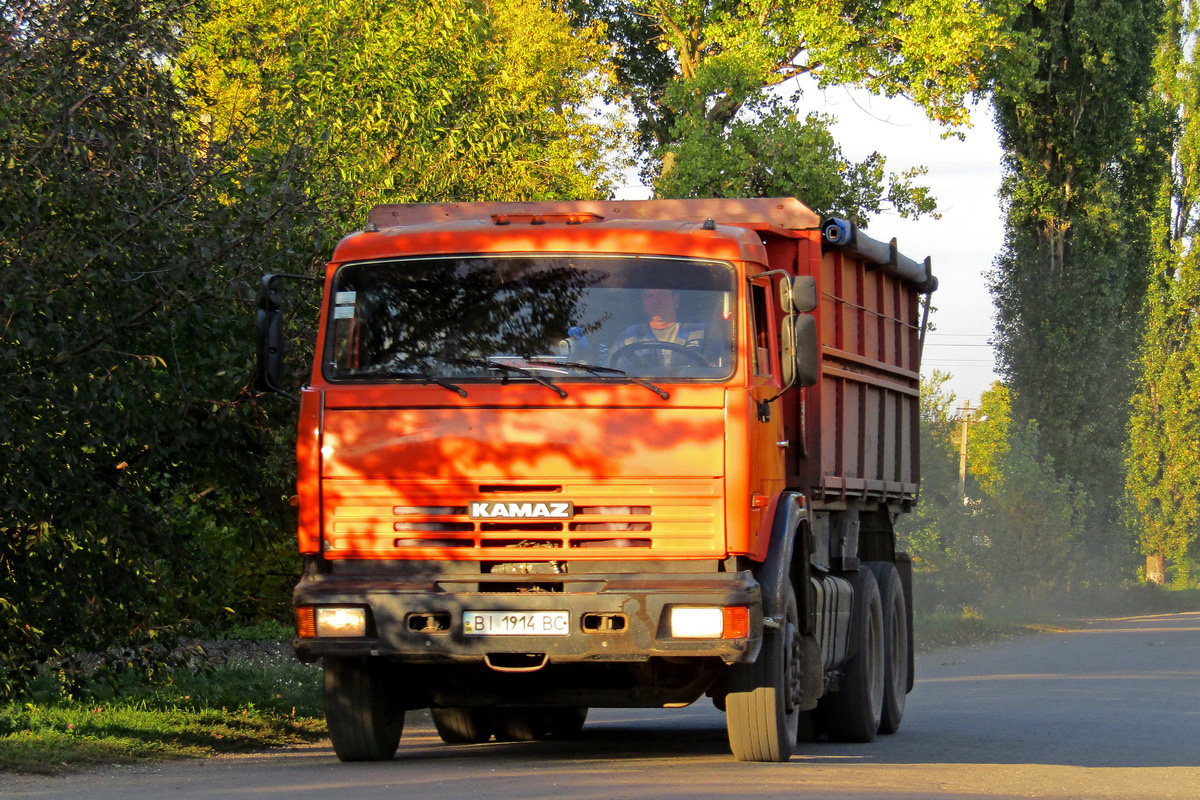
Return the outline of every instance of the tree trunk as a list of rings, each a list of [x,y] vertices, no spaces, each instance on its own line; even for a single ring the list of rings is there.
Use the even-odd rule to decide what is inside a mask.
[[[1148,582],[1160,585],[1165,584],[1165,556],[1161,554],[1147,555],[1146,560],[1146,578]]]

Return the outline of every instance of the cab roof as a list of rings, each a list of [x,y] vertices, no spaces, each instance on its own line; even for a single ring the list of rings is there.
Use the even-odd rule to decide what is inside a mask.
[[[341,262],[421,255],[487,253],[589,252],[609,254],[653,255],[747,261],[767,264],[767,255],[759,234],[745,226],[710,223],[711,217],[691,220],[619,217],[610,221],[591,214],[517,211],[483,214],[484,207],[545,205],[541,204],[481,204],[470,217],[434,212],[430,206],[418,207],[418,213],[403,215],[401,224],[387,225],[369,224],[367,230],[346,236],[335,249],[333,262]],[[388,219],[387,215],[372,213],[372,219]],[[456,209],[470,208],[472,204],[456,205]]]
[[[820,227],[821,221],[818,215],[795,198],[780,198],[589,201],[498,202],[411,204],[383,204],[375,206],[369,214],[369,223],[380,228],[466,220],[489,220],[499,216],[576,216],[581,222],[585,216],[597,221],[622,219],[691,221],[702,222],[710,218],[716,223],[766,224],[790,230],[806,230]]]

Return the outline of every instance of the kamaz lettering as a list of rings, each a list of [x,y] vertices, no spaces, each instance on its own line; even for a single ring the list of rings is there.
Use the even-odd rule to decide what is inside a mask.
[[[536,503],[526,502],[522,503],[516,502],[471,502],[470,507],[470,517],[474,519],[540,518],[549,519],[569,519],[573,517],[573,510],[572,503],[566,502]]]

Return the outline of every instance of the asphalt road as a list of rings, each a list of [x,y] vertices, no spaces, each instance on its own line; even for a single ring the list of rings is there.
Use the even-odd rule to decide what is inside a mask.
[[[0,775],[0,797],[135,800],[146,798],[289,798],[323,800],[350,798],[458,799],[545,798],[704,800],[711,798],[858,798],[880,800],[1035,797],[1200,800],[1200,613],[1094,621],[1081,631],[1030,636],[986,646],[939,651],[918,658],[918,679],[900,732],[867,745],[804,744],[787,764],[749,764],[732,761],[724,736],[724,717],[707,700],[681,710],[595,710],[579,742],[446,746],[439,741],[425,714],[412,714],[396,760],[387,763],[339,764],[327,743],[267,754],[123,767],[54,779]]]

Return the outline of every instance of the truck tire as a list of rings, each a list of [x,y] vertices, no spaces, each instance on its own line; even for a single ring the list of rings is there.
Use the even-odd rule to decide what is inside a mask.
[[[487,709],[458,707],[435,707],[430,710],[432,720],[441,739],[448,744],[474,744],[486,742],[492,737],[492,723],[490,715]]]
[[[504,742],[527,741],[534,741],[544,738],[545,718],[539,709],[527,708],[500,708],[492,710],[492,716],[496,741]]]
[[[726,697],[727,729],[731,749],[735,758],[741,761],[766,762],[783,762],[790,758],[798,738],[800,688],[802,684],[802,668],[799,615],[793,588],[788,584],[784,618],[779,629],[765,631],[761,649],[755,663],[732,665],[729,677],[729,689]]]
[[[335,753],[340,761],[376,761],[389,760],[395,755],[404,727],[404,712],[394,676],[388,675],[381,660],[326,657],[324,661],[324,702],[328,729]]]
[[[548,709],[547,738],[558,740],[563,739],[572,739],[578,737],[582,731],[589,711],[588,707],[564,707]]]
[[[510,708],[496,709],[492,713],[497,741],[541,741],[549,739],[568,739],[579,735],[586,720],[588,707],[563,707],[561,708]]]
[[[830,740],[836,742],[871,742],[879,730],[884,697],[884,654],[883,613],[878,584],[870,568],[861,567],[854,582],[854,592],[850,635],[853,655],[844,666],[838,691],[827,696],[819,705],[822,725]]]
[[[906,705],[906,696],[909,684],[909,643],[907,610],[904,591],[899,574],[894,564],[890,562],[868,562],[869,567],[876,578],[881,596],[884,649],[884,696],[879,733],[892,734],[899,729]]]

